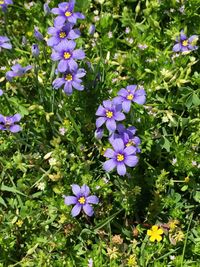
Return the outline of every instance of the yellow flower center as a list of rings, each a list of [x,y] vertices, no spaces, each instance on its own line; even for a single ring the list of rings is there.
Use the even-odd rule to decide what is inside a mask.
[[[0,4],[4,4],[4,0],[0,0]]]
[[[69,11],[66,11],[65,14],[66,17],[69,17],[73,14]]]
[[[62,31],[62,32],[59,33],[59,37],[63,39],[64,38],[66,37],[66,33]]]
[[[188,40],[184,40],[182,43],[183,46],[187,46],[188,44]]]
[[[69,59],[71,56],[72,55],[68,52],[64,52],[64,57],[65,59]]]
[[[71,74],[67,74],[65,77],[65,80],[68,81],[72,81],[72,75]]]
[[[124,160],[124,155],[120,154],[118,154],[117,157],[117,161],[121,162],[122,161]]]
[[[130,147],[129,146],[135,145],[134,141],[130,140],[126,145],[126,147]]]
[[[108,118],[112,118],[113,116],[113,112],[111,111],[106,111],[106,117]]]
[[[132,100],[134,97],[134,95],[133,94],[129,94],[127,97],[128,100]]]
[[[85,197],[80,197],[78,200],[79,203],[81,204],[85,204],[86,200]]]

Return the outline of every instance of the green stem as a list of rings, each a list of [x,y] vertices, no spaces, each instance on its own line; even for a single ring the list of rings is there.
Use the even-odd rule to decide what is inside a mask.
[[[66,111],[66,113],[74,127],[80,138],[81,137],[82,139],[82,135],[80,130],[73,117],[71,116],[70,111]]]
[[[193,214],[192,212],[188,226],[185,240],[183,249],[181,263],[181,267],[183,267],[183,264],[185,252],[186,248],[187,242],[189,231],[193,216]]]

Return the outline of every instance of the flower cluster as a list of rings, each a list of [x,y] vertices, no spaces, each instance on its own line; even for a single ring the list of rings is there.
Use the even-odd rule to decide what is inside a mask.
[[[74,88],[80,91],[84,89],[81,78],[85,76],[86,73],[84,69],[78,67],[77,60],[81,60],[85,58],[85,54],[83,50],[79,49],[75,49],[76,45],[75,39],[77,39],[80,35],[79,30],[73,28],[77,21],[77,19],[84,19],[84,15],[78,12],[74,12],[75,0],[70,0],[67,4],[67,2],[60,3],[57,8],[53,8],[51,12],[54,14],[58,15],[54,21],[54,27],[50,27],[48,30],[48,33],[53,36],[48,39],[47,43],[53,50],[51,57],[52,61],[58,61],[58,65],[57,69],[59,73],[62,73],[62,77],[58,78],[53,81],[53,88],[57,89],[64,85],[64,92],[68,95],[72,94]]]
[[[139,137],[135,136],[136,130],[135,126],[131,126],[127,128],[122,124],[116,124],[120,121],[125,120],[125,114],[123,113],[128,113],[130,111],[132,103],[134,102],[141,105],[145,103],[146,99],[146,94],[144,89],[135,85],[131,85],[124,88],[122,88],[114,99],[110,100],[103,101],[103,105],[99,106],[96,112],[96,114],[98,117],[96,121],[96,130],[95,135],[97,139],[101,139],[103,136],[103,127],[104,123],[109,132],[109,141],[113,148],[114,149],[109,148],[105,151],[104,156],[110,159],[103,164],[104,170],[108,172],[116,168],[119,175],[124,176],[126,173],[126,166],[130,167],[134,167],[138,163],[138,159],[137,155],[140,151],[139,146],[141,142]]]

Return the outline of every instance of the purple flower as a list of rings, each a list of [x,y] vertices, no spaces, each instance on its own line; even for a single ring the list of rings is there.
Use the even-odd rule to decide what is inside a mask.
[[[32,69],[32,67],[33,66],[29,65],[25,67],[23,67],[19,64],[15,64],[15,65],[11,67],[12,71],[8,71],[6,74],[6,78],[8,81],[12,81],[13,77],[20,77],[24,75],[28,70]]]
[[[142,150],[138,147],[141,143],[140,137],[136,136],[135,137],[136,129],[134,126],[131,126],[126,129],[123,124],[118,124],[117,127],[117,134],[116,132],[111,135],[109,139],[109,142],[112,143],[115,139],[120,138],[123,140],[124,144],[126,147],[133,146],[136,148],[136,153],[140,153],[141,151]]]
[[[199,49],[198,48],[198,46],[196,46],[196,43],[198,39],[198,36],[196,35],[192,35],[191,37],[187,38],[187,36],[183,33],[185,32],[181,31],[180,36],[180,38],[177,38],[176,42],[178,43],[173,46],[173,51],[176,52],[185,52],[195,50]]]
[[[108,148],[104,154],[105,157],[110,158],[110,159],[106,161],[103,165],[104,170],[108,172],[112,170],[116,167],[117,169],[117,173],[122,176],[124,176],[126,173],[126,165],[130,167],[134,167],[138,162],[138,158],[137,157],[135,154],[136,152],[136,148],[132,146],[125,147],[124,144],[123,140],[119,138],[116,139],[111,142],[114,149],[115,150]]]
[[[64,91],[67,95],[71,95],[72,93],[72,88],[74,88],[80,91],[84,90],[84,86],[82,85],[81,84],[82,80],[80,78],[84,77],[86,75],[86,71],[83,69],[78,69],[79,68],[72,70],[73,71],[68,70],[65,72],[62,78],[58,78],[53,81],[53,86],[56,90],[57,89],[64,85]]]
[[[95,33],[95,28],[96,30],[95,25],[91,24],[89,28],[89,34],[92,35]]]
[[[38,45],[37,44],[33,44],[31,50],[34,57],[38,57],[40,52],[39,49]]]
[[[39,41],[43,41],[44,39],[43,35],[39,32],[38,27],[34,27],[34,34],[35,38]]]
[[[5,12],[7,8],[7,5],[12,4],[13,4],[13,1],[11,0],[0,0],[0,7],[2,7],[2,10]]]
[[[2,96],[4,92],[2,92],[4,91],[0,89],[0,96]]]
[[[103,105],[104,106],[100,105],[96,112],[96,116],[100,116],[96,121],[96,127],[99,128],[105,123],[107,128],[110,132],[114,132],[116,129],[116,121],[121,121],[125,119],[125,115],[121,112],[121,105],[116,105],[110,100],[105,100],[107,101],[103,101]]]
[[[0,36],[0,50],[1,52],[1,48],[10,49],[12,49],[12,46],[8,37],[4,36]]]
[[[80,35],[80,31],[77,29],[73,29],[72,31],[72,25],[69,23],[65,24],[67,25],[61,26],[57,26],[48,28],[48,33],[52,35],[54,35],[47,40],[47,45],[53,47],[57,45],[62,41],[66,39],[73,39],[71,40],[78,38]]]
[[[51,57],[53,61],[57,61],[60,60],[60,62],[58,64],[58,71],[60,72],[64,72],[68,70],[66,69],[74,70],[78,68],[78,65],[74,59],[82,59],[86,56],[85,55],[84,51],[80,49],[74,50],[76,43],[73,41],[71,41],[63,40],[61,43],[54,47],[55,51],[52,53]]]
[[[73,184],[72,187],[73,194],[76,196],[64,196],[66,205],[75,205],[72,210],[71,213],[73,217],[77,216],[81,211],[81,208],[88,216],[92,216],[94,213],[92,206],[89,204],[98,204],[99,202],[99,198],[94,195],[89,196],[90,192],[90,190],[88,186],[84,184],[81,188],[78,184]]]
[[[18,122],[19,122],[21,118],[21,115],[20,114],[16,114],[12,116],[7,116],[7,117],[0,114],[0,130],[6,130],[10,131],[14,133],[21,131],[21,127],[18,125],[13,123]]]
[[[27,40],[25,36],[22,36],[22,46],[25,46],[27,44]]]
[[[58,15],[55,20],[54,23],[56,26],[62,25],[64,24],[66,20],[71,23],[74,24],[76,24],[77,19],[84,19],[85,17],[84,15],[78,12],[74,12],[74,10],[75,0],[71,0],[68,2],[59,3],[58,8],[54,8],[50,11],[54,14]]]
[[[102,139],[104,132],[103,128],[97,128],[95,132],[95,138],[98,139]]]
[[[51,10],[48,4],[49,3],[45,3],[43,6],[43,8],[45,15],[46,15],[50,14]]]
[[[125,89],[123,88],[118,92],[118,96],[114,98],[113,102],[116,104],[122,104],[122,108],[124,112],[128,113],[130,110],[132,101],[133,102],[135,102],[139,104],[144,104],[146,100],[146,94],[144,89],[137,89],[137,85],[129,85],[131,86],[127,86]]]
[[[145,50],[148,46],[145,44],[138,44],[138,48],[142,50]]]

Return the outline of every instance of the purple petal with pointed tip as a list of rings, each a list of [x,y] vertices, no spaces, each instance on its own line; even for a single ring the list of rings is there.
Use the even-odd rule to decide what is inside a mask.
[[[76,184],[72,184],[72,191],[75,196],[79,196],[81,190],[79,185]]]
[[[85,204],[84,206],[83,204],[83,209],[86,214],[86,215],[91,216],[94,214],[94,210],[93,209],[89,204]]]
[[[71,212],[72,216],[74,217],[78,215],[79,215],[79,214],[81,210],[81,205],[80,204],[76,204],[73,208]]]
[[[77,198],[74,196],[65,196],[64,204],[65,203],[67,205],[77,204]]]

